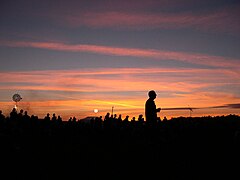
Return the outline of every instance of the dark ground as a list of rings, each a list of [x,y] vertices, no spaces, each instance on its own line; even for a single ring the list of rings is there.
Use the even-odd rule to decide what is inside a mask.
[[[0,179],[5,180],[12,179],[21,180],[30,179],[34,180],[39,179],[43,180],[54,179],[103,179],[137,179],[141,178],[146,179],[190,179],[194,180],[211,179],[240,179],[239,167],[240,139],[240,116],[230,115],[228,116],[217,117],[185,118],[181,117],[165,121],[160,121],[155,127],[148,127],[145,123],[135,122],[117,122],[110,120],[108,124],[103,122],[97,123],[63,122],[49,122],[35,118],[26,120],[22,119],[11,119],[7,118],[1,121],[0,127],[1,157],[1,166]]]

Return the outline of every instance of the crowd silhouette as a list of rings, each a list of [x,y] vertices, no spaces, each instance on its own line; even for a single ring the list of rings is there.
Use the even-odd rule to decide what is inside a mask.
[[[232,179],[239,178],[239,169],[240,117],[236,115],[219,116],[213,117],[209,116],[203,117],[181,117],[168,119],[165,117],[157,121],[154,126],[147,123],[142,114],[137,118],[129,119],[129,116],[123,117],[120,115],[107,113],[104,117],[101,116],[93,118],[88,122],[84,122],[73,117],[66,121],[62,120],[61,116],[47,113],[45,117],[41,119],[34,115],[29,115],[27,111],[21,110],[18,112],[14,107],[12,111],[6,118],[0,110],[0,130],[1,146],[0,150],[2,157],[1,162],[3,166],[0,173],[1,179],[40,179],[44,180],[51,179],[97,179],[104,178],[113,179],[124,178],[169,179],[216,179],[222,177],[228,179]]]

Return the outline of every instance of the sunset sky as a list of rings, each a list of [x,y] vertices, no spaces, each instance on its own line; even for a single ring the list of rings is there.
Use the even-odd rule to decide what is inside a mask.
[[[12,99],[13,94],[18,93],[24,98],[18,103],[18,107],[42,118],[48,113],[60,115],[66,120],[74,116],[79,119],[89,116],[103,116],[114,108],[114,113],[132,117],[144,113],[144,106],[149,89],[157,91],[156,105],[161,108],[184,107],[203,108],[193,110],[192,116],[239,114],[240,94],[240,0],[234,0],[118,0],[1,0],[0,5],[0,107],[6,117],[15,105]],[[173,111],[163,111],[158,114],[161,118],[165,117],[189,116],[189,110]],[[225,108],[205,108],[203,107],[221,106],[226,106]],[[99,113],[94,113],[93,109],[98,109]],[[236,106],[227,106],[230,104],[236,104]]]

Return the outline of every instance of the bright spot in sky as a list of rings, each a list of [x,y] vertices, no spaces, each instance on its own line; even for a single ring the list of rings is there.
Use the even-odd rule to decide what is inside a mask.
[[[94,113],[98,113],[98,109],[94,109],[94,111],[93,109]]]

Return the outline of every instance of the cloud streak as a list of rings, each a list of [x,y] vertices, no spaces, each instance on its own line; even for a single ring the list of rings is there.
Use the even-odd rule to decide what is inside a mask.
[[[15,47],[34,48],[52,50],[61,51],[78,52],[82,52],[107,55],[116,56],[138,57],[145,58],[151,58],[164,61],[169,60],[174,60],[194,64],[210,66],[214,67],[235,68],[240,67],[239,63],[240,59],[227,58],[225,57],[208,55],[204,54],[190,53],[183,52],[167,51],[155,49],[150,49],[128,48],[116,47],[96,45],[80,44],[67,44],[63,43],[45,42],[40,42],[18,41],[1,41],[0,44],[2,46]]]
[[[240,31],[240,24],[238,20],[239,14],[239,6],[234,7],[229,7],[207,12],[200,12],[194,13],[190,11],[188,12],[181,12],[177,13],[169,12],[157,12],[153,13],[149,12],[133,12],[115,11],[111,11],[93,12],[95,11],[76,13],[76,12],[66,15],[61,18],[67,24],[73,27],[78,27],[85,26],[95,28],[120,28],[124,29],[128,28],[141,29],[174,29],[191,28],[197,30],[217,32],[221,32],[234,34],[238,34]]]
[[[103,92],[108,91],[145,91],[146,87],[151,87],[155,89],[160,89],[170,91],[176,91],[187,92],[201,88],[212,86],[220,86],[232,84],[239,85],[240,83],[237,72],[234,77],[232,70],[216,69],[215,70],[209,69],[189,69],[185,68],[181,69],[155,68],[110,68],[108,69],[104,68],[102,69],[95,69],[63,70],[41,71],[15,72],[0,72],[0,89],[22,89],[58,91],[95,92],[99,91]]]

